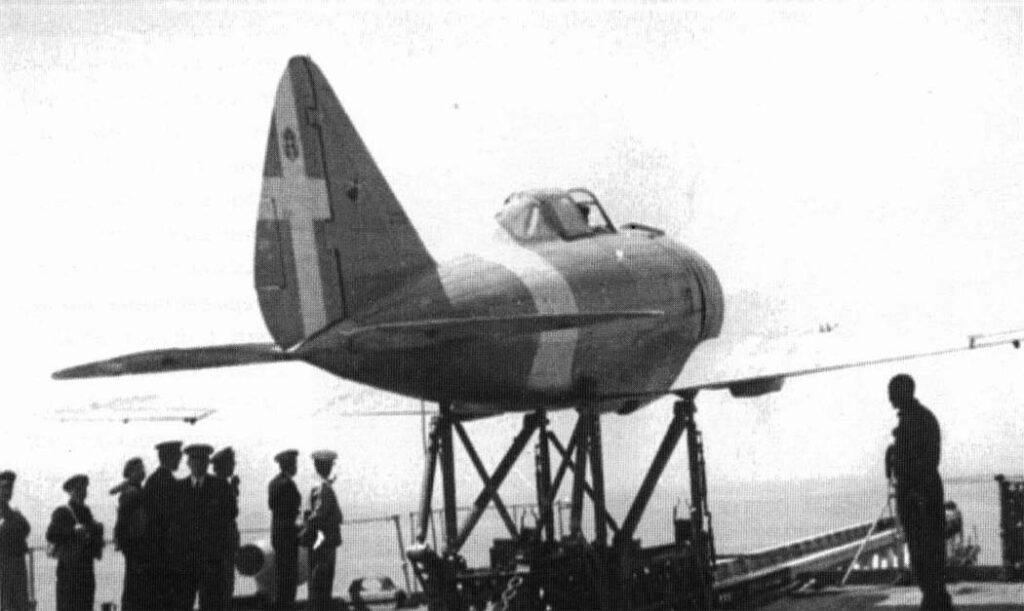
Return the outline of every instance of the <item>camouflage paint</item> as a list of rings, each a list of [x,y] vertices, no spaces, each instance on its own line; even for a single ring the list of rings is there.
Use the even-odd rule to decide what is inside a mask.
[[[642,230],[597,234],[582,239],[521,245],[509,239],[487,250],[438,265],[432,260],[326,80],[308,58],[292,58],[279,86],[269,135],[257,233],[256,284],[265,321],[278,344],[287,349],[303,341],[303,360],[337,375],[408,396],[475,406],[490,411],[590,404],[604,410],[621,408],[622,400],[606,401],[603,397],[668,389],[699,340],[716,335],[721,324],[721,289],[711,267],[693,251],[655,233]],[[626,310],[663,310],[660,318],[620,320],[570,329],[511,335],[491,333],[409,347],[353,344],[317,332],[339,321],[355,326],[407,321],[547,314],[570,315]]]

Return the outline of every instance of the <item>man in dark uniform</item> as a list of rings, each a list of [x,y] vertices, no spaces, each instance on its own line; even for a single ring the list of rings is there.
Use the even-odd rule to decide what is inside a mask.
[[[103,545],[103,525],[95,521],[90,509],[85,503],[90,478],[83,474],[76,474],[64,482],[63,489],[69,496],[69,502],[54,511],[46,533],[46,540],[52,547],[51,554],[57,558],[56,611],[91,611],[94,605],[96,585],[94,567],[94,562],[102,557]]]
[[[888,389],[890,402],[898,412],[899,423],[893,432],[895,439],[886,454],[886,475],[896,480],[896,494],[897,510],[909,547],[911,566],[923,596],[920,608],[930,610],[952,609],[952,603],[944,582],[945,549],[944,539],[945,521],[943,485],[938,470],[941,448],[941,434],[938,422],[933,413],[915,399],[915,383],[908,374],[899,374],[890,381]]]
[[[237,505],[229,483],[207,474],[212,447],[205,444],[193,444],[183,449],[191,476],[176,482],[176,502],[170,528],[172,554],[179,577],[174,609],[192,610],[198,592],[200,609],[224,609],[224,591],[223,566],[230,533],[231,522],[237,518]]]
[[[342,543],[340,528],[344,520],[332,485],[334,479],[330,476],[337,455],[334,451],[322,450],[312,454],[315,470],[322,481],[311,491],[310,504],[310,514],[304,529],[310,542],[310,564],[309,597],[310,609],[317,610],[331,608],[337,549]]]
[[[225,555],[225,561],[222,566],[223,574],[223,604],[225,609],[229,607],[233,596],[235,577],[235,561],[240,545],[240,535],[236,519],[232,518],[229,524],[229,536],[226,542],[227,546],[224,551]],[[236,465],[235,454],[232,448],[228,446],[218,451],[211,456],[211,463],[213,468],[214,476],[224,481],[229,485],[235,505],[235,514],[237,515],[240,479],[234,472]]]
[[[146,566],[152,552],[152,544],[146,537],[147,520],[144,495],[142,484],[146,476],[144,463],[140,457],[134,457],[127,461],[123,470],[124,481],[110,490],[110,494],[118,496],[118,504],[117,517],[113,532],[113,537],[116,547],[124,556],[125,569],[121,602],[121,611],[136,611],[145,610],[150,607],[150,593],[146,591],[147,583]]]
[[[35,608],[35,603],[29,599],[26,557],[28,550],[27,539],[31,530],[30,525],[21,512],[11,505],[13,497],[16,475],[13,471],[5,470],[0,473],[0,609],[7,611],[27,611]]]
[[[143,489],[147,520],[147,538],[152,546],[152,557],[143,570],[145,575],[143,591],[147,593],[148,602],[147,607],[154,609],[172,609],[174,604],[174,594],[177,588],[175,571],[170,554],[169,530],[175,501],[176,481],[174,473],[179,468],[182,456],[182,441],[167,441],[154,446],[158,454],[159,465],[147,479]]]
[[[298,556],[298,531],[296,523],[302,502],[301,496],[293,479],[297,473],[297,450],[285,450],[275,456],[275,461],[279,464],[280,473],[271,480],[268,487],[268,502],[272,515],[271,543],[274,550],[276,563],[276,587],[275,608],[280,609],[289,609],[294,605],[298,576],[297,572]]]

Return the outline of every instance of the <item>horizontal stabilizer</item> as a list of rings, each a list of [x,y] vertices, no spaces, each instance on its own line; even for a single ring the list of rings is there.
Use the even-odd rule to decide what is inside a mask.
[[[275,343],[249,343],[191,348],[178,348],[155,350],[135,353],[76,366],[58,371],[52,374],[53,378],[58,380],[178,371],[285,361],[294,360],[294,356],[280,350]]]
[[[292,353],[299,355],[306,351],[315,350],[335,345],[339,340],[356,349],[391,348],[409,348],[427,346],[451,340],[490,336],[503,337],[584,327],[596,324],[632,319],[662,317],[664,313],[658,310],[628,310],[591,313],[567,314],[541,314],[447,319],[386,323],[362,326],[346,321],[333,326],[300,345]]]

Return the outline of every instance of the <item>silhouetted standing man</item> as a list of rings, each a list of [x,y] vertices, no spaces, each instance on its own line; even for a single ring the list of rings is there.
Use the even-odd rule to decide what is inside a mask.
[[[27,572],[26,567],[27,539],[31,529],[29,523],[19,511],[10,504],[13,498],[14,486],[16,475],[13,471],[5,470],[0,473],[0,611],[27,611],[34,608],[34,603],[29,601]]]
[[[200,610],[224,609],[224,587],[223,566],[230,536],[230,524],[237,516],[237,506],[230,485],[223,480],[207,473],[213,448],[205,444],[193,444],[183,449],[188,458],[190,476],[177,482],[176,502],[171,523],[171,547],[179,577],[175,609],[192,610],[198,593]]]
[[[47,542],[53,546],[51,554],[57,558],[56,603],[57,611],[91,611],[94,605],[96,585],[94,567],[94,562],[102,557],[103,542],[103,526],[94,520],[91,510],[85,503],[89,481],[85,474],[77,474],[66,480],[62,487],[69,496],[69,502],[54,511],[46,535]]]
[[[166,441],[154,446],[158,454],[159,465],[147,479],[143,488],[147,519],[147,538],[152,546],[151,559],[144,569],[145,590],[148,601],[147,607],[153,609],[170,609],[174,607],[174,596],[177,586],[176,580],[177,574],[173,565],[170,553],[170,538],[169,531],[173,509],[175,505],[176,483],[174,472],[178,470],[182,457],[182,441]]]
[[[334,451],[322,450],[312,454],[315,469],[321,480],[320,484],[313,488],[310,499],[310,514],[305,528],[311,540],[310,558],[309,600],[311,610],[329,609],[331,605],[337,548],[342,544],[340,526],[343,522],[343,517],[332,485],[333,479],[330,475],[337,455]]]
[[[911,566],[923,596],[920,609],[935,610],[953,609],[944,581],[945,549],[944,539],[945,521],[943,485],[938,471],[941,449],[941,436],[939,424],[934,415],[915,398],[915,383],[908,374],[899,374],[890,381],[888,389],[890,402],[898,411],[899,423],[893,432],[895,440],[886,453],[886,474],[896,479],[896,493],[897,509],[906,537],[911,559]]]
[[[235,561],[240,545],[240,534],[236,518],[232,518],[228,523],[224,554],[222,565],[223,577],[223,608],[228,608],[232,602],[235,582]],[[240,482],[239,478],[235,473],[236,463],[234,450],[229,446],[218,451],[211,456],[211,463],[213,468],[214,476],[227,483],[231,491],[234,504],[233,514],[237,517],[238,510],[239,486]]]
[[[275,461],[279,464],[280,473],[271,480],[268,487],[268,502],[272,515],[271,543],[274,550],[276,563],[276,582],[275,605],[276,609],[289,609],[294,605],[298,576],[298,530],[296,524],[302,501],[301,495],[293,479],[297,473],[297,450],[285,450],[275,456]]]
[[[118,495],[117,519],[114,527],[113,536],[116,547],[124,556],[125,570],[121,603],[121,611],[137,611],[149,609],[151,593],[146,591],[146,563],[151,559],[152,547],[150,540],[146,538],[147,519],[144,495],[142,484],[146,476],[144,463],[140,457],[128,459],[123,470],[124,481],[109,492]]]

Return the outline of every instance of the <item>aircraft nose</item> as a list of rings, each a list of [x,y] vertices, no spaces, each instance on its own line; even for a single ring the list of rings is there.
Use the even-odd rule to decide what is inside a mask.
[[[721,329],[724,316],[724,301],[722,288],[717,275],[709,263],[702,257],[696,254],[691,260],[691,265],[700,287],[703,305],[702,328],[701,339],[717,337]]]

